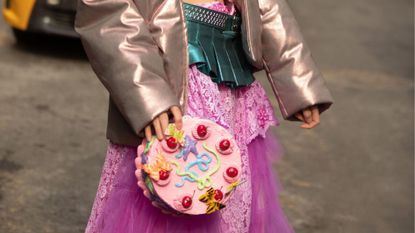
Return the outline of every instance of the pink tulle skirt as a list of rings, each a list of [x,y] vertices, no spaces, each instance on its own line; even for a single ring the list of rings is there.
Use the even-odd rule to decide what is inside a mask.
[[[229,233],[234,232],[240,233],[241,227],[228,225],[221,215],[221,211],[210,215],[196,216],[173,216],[164,214],[157,208],[151,205],[150,201],[143,195],[142,191],[136,184],[134,160],[136,156],[136,148],[117,145],[110,143],[104,168],[112,166],[114,170],[110,171],[103,170],[103,178],[101,182],[106,185],[98,192],[86,232],[107,233],[180,233],[189,232],[207,233],[220,232]],[[251,190],[242,190],[252,192],[252,197],[250,205],[250,222],[246,232],[257,233],[267,232],[284,233],[290,233],[294,232],[288,222],[281,208],[278,198],[280,187],[272,168],[271,163],[277,159],[282,152],[281,148],[277,140],[271,133],[267,133],[265,138],[258,136],[248,146],[248,153],[250,157],[251,181]]]

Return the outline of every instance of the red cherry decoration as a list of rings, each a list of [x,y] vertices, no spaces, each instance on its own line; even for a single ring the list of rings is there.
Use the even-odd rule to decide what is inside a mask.
[[[230,141],[227,139],[222,139],[224,140],[220,141],[219,146],[219,148],[223,151],[225,151],[230,148]]]
[[[219,201],[223,199],[223,194],[221,190],[217,189],[215,190],[214,191],[214,196],[215,200]]]
[[[176,138],[172,137],[169,137],[166,141],[167,146],[171,149],[173,149],[177,148],[178,143],[177,142]]]
[[[163,169],[159,171],[159,179],[162,180],[167,180],[169,177],[169,171],[167,171]]]
[[[238,174],[238,170],[234,167],[230,167],[226,170],[226,174],[230,177],[233,178],[237,176]]]
[[[198,136],[203,138],[204,137],[207,135],[207,127],[204,125],[198,125],[197,130],[197,132]]]
[[[183,196],[182,202],[182,206],[187,209],[188,207],[189,209],[192,204],[192,198],[189,196],[185,196],[184,198]]]

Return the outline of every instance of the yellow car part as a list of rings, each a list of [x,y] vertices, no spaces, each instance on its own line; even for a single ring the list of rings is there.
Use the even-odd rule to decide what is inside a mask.
[[[5,7],[5,4],[3,4],[3,15],[7,23],[8,23],[13,27],[17,29],[24,30],[26,30],[29,24],[30,17],[36,0],[10,0],[10,4],[8,8]]]

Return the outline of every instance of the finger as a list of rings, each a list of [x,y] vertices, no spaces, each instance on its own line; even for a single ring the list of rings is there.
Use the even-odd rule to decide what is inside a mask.
[[[141,180],[141,178],[142,174],[140,169],[136,169],[138,170],[135,170],[135,175],[137,179],[137,180]]]
[[[303,128],[309,129],[314,128],[317,124],[318,126],[318,122],[313,121],[310,123],[305,123],[300,126]]]
[[[296,113],[295,116],[300,120],[304,122],[304,118],[301,113]]]
[[[311,123],[312,121],[312,117],[311,113],[312,114],[310,109],[308,108],[307,108],[303,110],[303,115],[306,123]]]
[[[310,112],[311,110],[311,115],[312,121],[309,123],[303,124],[302,127],[305,128],[309,129],[313,128],[319,124],[320,122],[319,110],[317,106],[312,106]]]
[[[153,121],[153,126],[155,130],[156,135],[158,139],[158,140],[162,140],[163,139],[163,135],[161,131],[161,127],[159,118],[157,116]]]
[[[176,128],[180,130],[182,127],[182,114],[180,108],[176,106],[172,106],[174,107],[171,107],[170,111],[172,112],[175,122],[175,124]]]
[[[143,191],[144,193],[145,188],[145,184],[141,181],[137,181],[138,188],[139,186]]]
[[[152,134],[151,129],[151,127],[150,126],[146,126],[145,129],[145,136],[148,142],[151,141]]]
[[[317,124],[320,123],[320,115],[319,110],[317,106],[313,106],[311,112],[312,110],[312,118],[314,122],[317,122]]]
[[[170,212],[166,211],[162,209],[162,211],[161,209],[162,213],[170,215]]]
[[[308,129],[310,128],[310,124],[306,123],[305,123],[301,125],[301,128]]]
[[[169,118],[167,113],[166,112],[162,112],[164,113],[160,114],[159,118],[160,120],[162,132],[163,134],[165,133],[168,126],[169,121],[168,123]]]
[[[151,202],[154,207],[159,208],[160,208],[156,202],[153,201]]]
[[[303,128],[310,129],[316,126],[318,123],[313,121],[314,122],[308,123],[306,123],[301,126]]]

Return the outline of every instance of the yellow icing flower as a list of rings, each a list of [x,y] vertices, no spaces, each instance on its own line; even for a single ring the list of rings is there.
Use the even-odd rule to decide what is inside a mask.
[[[179,144],[183,145],[184,141],[184,131],[182,130],[178,130],[175,126],[175,124],[169,124],[168,127],[168,135],[175,138]]]
[[[215,199],[215,190],[212,188],[210,188],[210,189],[206,191],[207,192],[203,194],[199,197],[199,201],[206,203],[208,206],[206,210],[206,214],[210,214],[223,208],[226,207],[225,205]],[[222,196],[220,199],[221,200]]]
[[[157,181],[159,181],[160,177],[160,171],[162,170],[170,172],[172,170],[171,163],[168,161],[166,159],[163,154],[159,151],[156,157],[156,161],[152,164],[144,164],[143,166],[143,170],[153,179]]]

